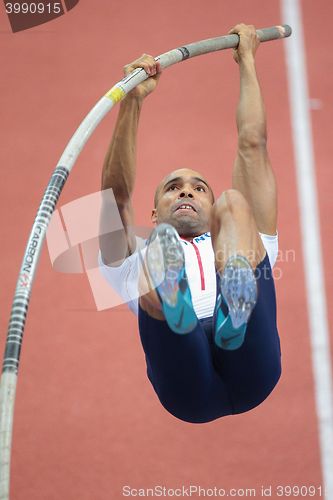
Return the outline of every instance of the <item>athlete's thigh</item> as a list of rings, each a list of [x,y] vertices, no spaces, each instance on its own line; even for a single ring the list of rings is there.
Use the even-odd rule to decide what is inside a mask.
[[[233,188],[222,193],[218,199],[214,204],[211,213],[211,231],[212,243],[215,255],[216,269],[221,270],[229,256],[238,253],[246,257],[254,268],[262,261],[265,255],[265,251],[256,223],[251,207],[241,192]]]
[[[224,382],[214,366],[211,348],[205,333],[199,322],[193,331],[183,335],[172,332],[165,321],[161,321],[150,317],[147,313],[139,308],[139,328],[142,345],[145,352],[147,367],[147,374],[163,406],[171,413],[184,420],[194,422],[206,422],[231,413],[230,401]]]

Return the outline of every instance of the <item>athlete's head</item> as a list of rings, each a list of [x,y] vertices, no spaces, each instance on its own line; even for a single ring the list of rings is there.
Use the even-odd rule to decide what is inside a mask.
[[[211,208],[214,202],[214,195],[212,190],[205,178],[198,172],[191,169],[183,168],[174,171],[169,174],[161,181],[156,190],[154,200],[154,208],[152,212],[152,222],[156,224],[164,222],[173,225],[181,236],[186,237],[193,237],[209,231],[209,224]]]

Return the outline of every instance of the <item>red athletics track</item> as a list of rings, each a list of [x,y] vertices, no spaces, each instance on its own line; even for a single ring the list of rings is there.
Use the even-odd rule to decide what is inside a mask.
[[[53,272],[46,247],[43,252],[32,295],[20,367],[14,425],[11,498],[17,500],[121,500],[123,485],[140,488],[162,485],[173,488],[194,484],[209,488],[255,488],[259,497],[262,485],[273,487],[272,498],[276,498],[275,485],[320,485],[322,481],[306,303],[284,49],[281,40],[261,46],[256,59],[268,114],[270,155],[278,178],[280,211],[279,224],[281,250],[294,250],[296,259],[278,263],[283,277],[277,282],[279,325],[283,354],[283,376],[275,391],[264,404],[247,414],[221,419],[205,425],[189,425],[169,415],[160,405],[145,374],[145,364],[135,320],[124,305],[98,313],[85,275],[65,275]],[[3,349],[13,293],[26,241],[46,184],[70,136],[98,98],[122,76],[122,66],[145,52],[156,55],[185,43],[223,34],[238,21],[253,23],[259,28],[282,22],[279,2],[233,0],[232,4],[213,0],[205,5],[200,0],[117,3],[81,1],[72,11],[51,23],[13,35],[2,8],[0,34],[2,135],[1,156],[2,277],[1,296],[1,353]],[[235,109],[238,97],[238,70],[229,51],[191,60],[165,71],[157,91],[145,102],[139,134],[138,180],[134,199],[138,226],[148,225],[155,184],[167,171],[184,165],[204,171],[217,194],[230,186],[231,169],[236,147]],[[328,73],[332,60],[330,33],[323,30],[324,20],[333,16],[330,0],[321,0],[322,15],[311,0],[302,2],[311,97],[321,100],[321,108],[312,112],[324,255],[329,260],[332,246],[330,144],[332,74]],[[114,110],[98,129],[77,162],[63,193],[59,206],[99,189],[102,163],[116,117]],[[331,270],[326,273],[327,297],[333,296],[333,276]]]

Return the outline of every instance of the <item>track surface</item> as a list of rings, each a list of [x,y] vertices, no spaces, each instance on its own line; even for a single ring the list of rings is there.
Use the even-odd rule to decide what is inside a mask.
[[[20,370],[15,414],[12,468],[12,500],[101,500],[122,498],[122,486],[129,485],[134,488],[162,485],[172,488],[193,484],[214,488],[256,488],[259,497],[262,485],[274,487],[278,485],[320,485],[322,481],[306,303],[284,49],[282,42],[271,42],[259,48],[257,63],[268,114],[270,154],[279,184],[279,225],[281,250],[296,256],[278,264],[282,277],[277,282],[279,325],[283,354],[283,376],[276,390],[263,405],[244,415],[221,419],[205,425],[189,425],[174,418],[161,407],[145,375],[145,364],[135,320],[124,305],[97,313],[86,276],[54,273],[45,246],[31,299]],[[200,0],[148,2],[125,1],[115,7],[112,2],[82,0],[75,9],[51,23],[13,35],[1,8],[0,38],[2,134],[1,157],[1,190],[2,266],[0,347],[2,352],[13,293],[23,252],[41,196],[60,154],[82,118],[103,93],[121,78],[123,65],[145,52],[155,55],[185,43],[226,33],[236,22],[249,22],[260,28],[282,22],[279,1],[235,1],[230,4],[213,0],[205,8]],[[203,171],[211,181],[216,194],[229,187],[236,142],[235,112],[238,96],[238,69],[228,51],[188,61],[165,72],[156,93],[145,102],[139,134],[138,178],[135,196],[136,224],[148,226],[154,187],[167,171],[186,165]],[[331,36],[322,29],[325,19],[332,18],[333,6],[329,0],[321,0],[321,15],[313,1],[302,2],[310,94],[312,105],[313,130],[324,256],[329,262],[332,250],[333,234],[330,216],[333,212],[331,154],[332,65]],[[100,189],[101,166],[116,117],[116,110],[99,127],[75,166],[61,199],[60,205]],[[333,270],[325,270],[327,298],[333,295]]]

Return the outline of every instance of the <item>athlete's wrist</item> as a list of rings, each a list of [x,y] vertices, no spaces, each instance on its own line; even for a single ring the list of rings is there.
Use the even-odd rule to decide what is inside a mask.
[[[128,105],[132,107],[133,103],[141,107],[144,99],[145,98],[141,95],[140,95],[130,92],[121,102],[121,106],[123,107]]]
[[[239,57],[239,66],[245,68],[254,68],[255,66],[255,56],[251,53],[253,52],[246,52],[246,53],[240,56]]]

